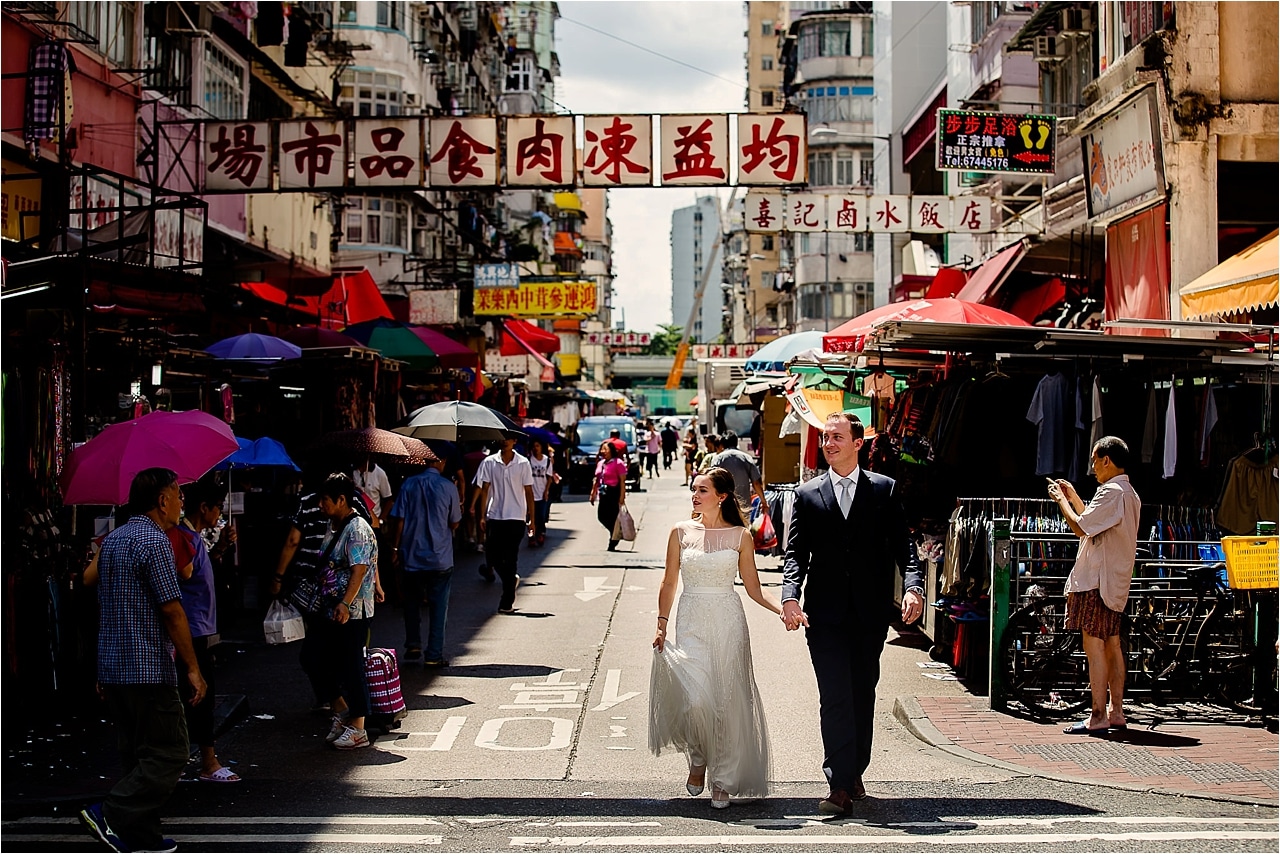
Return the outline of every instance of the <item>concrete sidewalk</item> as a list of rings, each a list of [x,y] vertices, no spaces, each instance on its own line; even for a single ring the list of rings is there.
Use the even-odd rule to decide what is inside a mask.
[[[1140,714],[1130,714],[1128,730],[1099,737],[1066,735],[1063,731],[1068,722],[1041,723],[990,710],[984,697],[902,696],[896,700],[894,715],[921,740],[953,755],[1015,772],[1068,782],[1275,806],[1277,802],[1280,738],[1264,727],[1212,721],[1163,720],[1155,722]]]

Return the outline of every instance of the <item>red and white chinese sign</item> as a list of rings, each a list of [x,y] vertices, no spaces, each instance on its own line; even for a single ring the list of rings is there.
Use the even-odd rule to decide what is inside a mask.
[[[497,120],[491,117],[453,117],[429,119],[430,158],[429,183],[434,187],[496,186],[499,181],[499,167],[497,151]]]
[[[746,358],[752,356],[763,345],[759,344],[699,344],[690,346],[690,355],[696,360],[731,358]]]
[[[727,115],[665,115],[659,117],[660,163],[660,177],[662,185],[679,186],[700,186],[723,185],[729,182],[729,131]]]
[[[506,160],[507,168],[506,185],[511,186],[571,186],[575,184],[574,166],[575,144],[574,120],[572,116],[538,116],[510,118],[506,120]]]
[[[583,115],[584,136],[582,182],[584,186],[651,186],[653,181],[651,118],[647,116],[615,115]]]
[[[794,114],[738,114],[738,136],[737,151],[738,171],[737,184],[742,185],[786,185],[806,183],[807,162],[805,141],[807,137],[806,115]]]
[[[959,233],[985,233],[993,231],[993,204],[991,198],[983,196],[924,196],[790,193],[791,194],[751,193],[746,196],[744,211],[745,229],[750,232],[786,232]]]
[[[211,190],[261,191],[271,189],[272,169],[271,125],[265,122],[218,122],[206,124],[204,141],[205,187]]]
[[[416,187],[422,184],[422,159],[423,151],[420,120],[414,119],[398,119],[391,118],[380,121],[356,123],[354,138],[355,170],[356,182],[364,186],[383,187]]]
[[[281,188],[325,188],[340,187],[346,184],[346,142],[345,127],[342,122],[315,119],[301,121],[283,122],[279,125],[279,172]]]
[[[615,347],[639,347],[648,346],[651,341],[651,333],[623,332],[588,332],[583,335],[583,343]]]

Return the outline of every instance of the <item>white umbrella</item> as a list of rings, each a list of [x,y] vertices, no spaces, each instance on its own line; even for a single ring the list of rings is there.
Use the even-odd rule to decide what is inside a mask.
[[[411,413],[408,421],[403,425],[393,428],[393,432],[418,439],[438,439],[452,442],[465,441],[491,441],[524,434],[512,420],[490,408],[476,403],[461,401],[447,401],[422,407]]]

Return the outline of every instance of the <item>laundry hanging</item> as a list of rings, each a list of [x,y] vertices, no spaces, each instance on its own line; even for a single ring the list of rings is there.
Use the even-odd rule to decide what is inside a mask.
[[[1163,478],[1168,479],[1174,476],[1177,460],[1177,446],[1176,397],[1175,379],[1171,378],[1168,403],[1165,416],[1165,440],[1163,458]]]
[[[1143,463],[1151,463],[1154,457],[1158,431],[1158,404],[1156,387],[1152,386],[1149,395],[1142,440],[1141,459]]]
[[[1215,393],[1212,385],[1206,384],[1201,408],[1202,416],[1200,424],[1198,445],[1199,451],[1199,462],[1202,467],[1207,467],[1209,463],[1209,437],[1218,420],[1218,413]]]
[[[1099,380],[1095,375],[1092,385],[1091,410],[1091,424],[1089,444],[1091,453],[1094,446],[1105,434],[1104,430],[1101,392]]]
[[[1066,458],[1068,444],[1065,418],[1067,406],[1067,378],[1059,372],[1045,375],[1038,385],[1026,416],[1027,420],[1038,425],[1035,472],[1037,476],[1063,475],[1067,470]]]
[[[26,82],[26,107],[24,121],[24,140],[33,154],[37,155],[40,142],[59,138],[62,130],[61,121],[67,72],[74,69],[74,62],[64,44],[50,39],[32,46],[29,55]]]

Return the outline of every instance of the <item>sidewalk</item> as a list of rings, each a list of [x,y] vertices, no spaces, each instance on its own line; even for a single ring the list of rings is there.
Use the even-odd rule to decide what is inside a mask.
[[[1013,771],[1061,781],[1275,806],[1277,802],[1280,738],[1264,727],[1212,721],[1162,720],[1153,725],[1152,719],[1140,713],[1130,716],[1128,730],[1097,737],[1066,735],[1062,731],[1067,722],[1041,723],[989,710],[986,697],[901,696],[895,704],[894,714],[916,737],[950,754]]]

